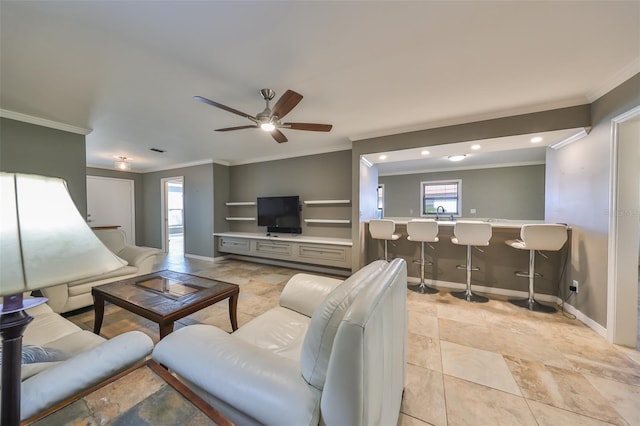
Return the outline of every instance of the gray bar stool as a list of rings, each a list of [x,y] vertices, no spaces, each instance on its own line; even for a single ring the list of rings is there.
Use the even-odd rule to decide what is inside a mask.
[[[395,223],[393,220],[383,219],[373,219],[369,221],[369,230],[370,234],[373,239],[379,239],[384,240],[384,260],[389,261],[388,257],[387,246],[387,241],[394,241],[400,239],[400,234],[395,234]]]
[[[529,294],[527,299],[509,299],[512,304],[534,311],[548,313],[553,313],[557,311],[554,307],[541,304],[534,299],[534,285],[535,277],[541,277],[542,275],[535,272],[535,254],[537,250],[554,251],[560,250],[564,245],[567,239],[567,226],[558,224],[533,224],[521,226],[520,240],[508,240],[504,243],[514,248],[522,250],[529,250],[529,270],[524,272],[516,272],[515,276],[525,277],[529,277]]]
[[[438,290],[432,287],[426,285],[424,276],[425,274],[425,266],[430,266],[434,264],[429,261],[425,261],[425,243],[438,242],[438,225],[436,221],[432,219],[419,219],[415,220],[412,220],[407,223],[407,229],[408,235],[407,240],[421,243],[421,257],[419,261],[413,261],[420,265],[421,277],[420,283],[408,285],[408,289],[423,294],[433,294],[438,293]]]
[[[462,245],[467,245],[467,250],[466,265],[460,265],[455,268],[460,269],[466,269],[466,291],[451,292],[451,295],[457,298],[465,300],[469,302],[483,303],[488,302],[488,298],[472,293],[471,288],[471,275],[472,271],[478,271],[479,267],[473,267],[472,263],[471,248],[478,246],[488,246],[492,235],[492,228],[490,223],[475,221],[457,221],[454,226],[454,237],[450,238],[453,244]]]

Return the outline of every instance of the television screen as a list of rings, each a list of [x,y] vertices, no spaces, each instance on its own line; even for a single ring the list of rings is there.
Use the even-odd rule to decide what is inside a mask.
[[[273,197],[257,197],[258,226],[266,226],[268,232],[297,233],[301,233],[300,222],[300,215],[299,196],[277,196]]]

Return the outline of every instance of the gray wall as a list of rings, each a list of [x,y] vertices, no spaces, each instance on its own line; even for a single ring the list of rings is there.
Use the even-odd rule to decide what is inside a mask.
[[[7,172],[15,172],[37,174],[65,179],[72,198],[82,216],[86,218],[87,209],[85,168],[86,160],[85,136],[0,117],[0,170]]]
[[[611,119],[640,104],[640,73],[594,102],[591,107],[592,131],[588,136],[559,150],[550,152],[547,156],[547,203],[546,210],[547,220],[568,223],[573,227],[573,251],[571,267],[567,275],[567,283],[576,278],[580,283],[580,292],[572,302],[574,306],[601,325],[605,326],[607,317],[607,281],[608,255],[609,195]]]
[[[212,258],[214,254],[213,225],[214,168],[212,163],[191,167],[173,169],[143,174],[143,181],[144,194],[143,199],[143,208],[145,219],[142,227],[144,231],[143,237],[144,245],[158,248],[162,247],[161,196],[162,190],[161,179],[166,178],[184,176],[184,232],[185,254],[197,255]]]
[[[299,195],[302,207],[301,218],[351,219],[351,204],[337,205],[310,206],[302,204],[304,200],[335,199],[345,199],[352,200],[351,183],[351,150],[316,155],[235,166],[229,167],[229,199],[224,201],[255,201],[257,197],[274,196]],[[302,222],[302,235],[351,238],[351,225],[319,224],[306,224]],[[229,222],[228,230],[239,232],[266,232],[266,228],[257,226],[257,222]],[[257,217],[255,206],[227,207],[225,216]]]
[[[354,222],[354,227],[358,229],[358,233],[360,240],[353,247],[359,251],[352,250],[352,263],[358,261],[356,270],[362,267],[366,264],[366,237],[368,237],[368,233],[365,229],[365,222],[371,219],[377,218],[378,210],[378,205],[377,192],[379,176],[377,166],[373,164],[370,168],[359,160],[359,173],[360,179],[359,184],[358,215],[359,220]]]
[[[214,202],[214,213],[213,220],[214,232],[225,232],[230,230],[229,222],[225,220],[227,213],[227,207],[224,203],[231,199],[229,194],[230,180],[230,167],[228,166],[217,164],[213,164],[214,178],[214,186],[213,190]],[[220,255],[216,245],[214,248],[214,256],[216,257]]]
[[[385,184],[385,217],[420,217],[421,201],[421,181],[429,181],[462,179],[462,217],[540,220],[544,220],[545,202],[545,165],[530,165],[524,166],[452,171],[388,176],[380,176],[379,183]],[[471,208],[476,209],[476,214],[469,213]]]
[[[144,190],[143,173],[128,172],[98,168],[86,167],[86,176],[92,176],[105,177],[134,180],[135,225],[136,229],[136,234],[135,238],[139,245],[143,245],[141,241],[144,241],[144,225],[145,221],[144,202]]]

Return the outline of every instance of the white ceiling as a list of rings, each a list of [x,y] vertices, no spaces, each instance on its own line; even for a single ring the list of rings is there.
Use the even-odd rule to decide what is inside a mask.
[[[93,130],[87,137],[87,164],[112,168],[114,155],[133,157],[133,171],[147,171],[212,161],[235,164],[351,148],[352,140],[467,121],[588,103],[640,70],[640,2],[487,1],[359,2],[85,1],[1,1],[0,8],[0,108],[5,112],[19,113]],[[330,133],[284,130],[290,142],[278,145],[269,135],[254,129],[218,134],[212,129],[249,124],[243,118],[193,100],[193,95],[200,95],[253,115],[265,108],[258,89],[273,88],[279,97],[288,88],[306,96],[287,117],[287,121],[329,123],[335,126]],[[148,150],[153,147],[168,151],[162,155]]]

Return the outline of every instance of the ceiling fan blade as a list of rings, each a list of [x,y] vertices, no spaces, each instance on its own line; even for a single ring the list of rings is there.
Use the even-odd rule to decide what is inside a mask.
[[[250,115],[232,108],[224,105],[203,97],[199,96],[194,96],[194,99],[207,104],[224,110],[232,113],[249,119],[256,122],[256,118]]]
[[[276,116],[281,119],[287,114],[302,100],[303,96],[291,90],[287,90],[279,99],[276,103],[272,109],[271,116]]]
[[[215,129],[215,131],[223,132],[237,130],[252,128],[258,128],[258,126],[256,125],[247,125],[245,126],[230,127],[228,128]]]
[[[284,134],[277,129],[274,129],[271,133],[272,137],[279,143],[284,143],[288,141],[288,140]]]
[[[323,132],[328,132],[332,129],[332,125],[328,124],[306,123],[283,123],[282,127],[284,127],[296,130],[316,131]]]

